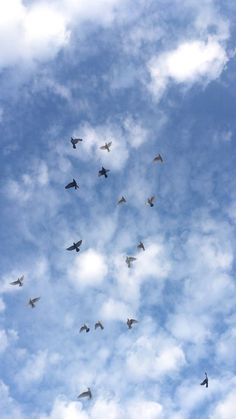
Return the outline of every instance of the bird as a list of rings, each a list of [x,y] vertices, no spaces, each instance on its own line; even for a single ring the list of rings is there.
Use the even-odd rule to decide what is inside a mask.
[[[100,176],[104,175],[106,179],[108,177],[107,174],[110,170],[109,169],[105,169],[103,166],[101,170],[99,170],[98,176]]]
[[[79,186],[75,180],[74,178],[73,181],[66,185],[65,188],[66,189],[73,188],[74,187],[76,189],[80,188],[79,187]]]
[[[136,259],[136,258],[131,256],[127,256],[126,259],[126,263],[130,269],[131,266],[131,262],[135,261]]]
[[[127,325],[129,329],[131,329],[133,324],[138,323],[138,321],[134,319],[127,319]]]
[[[126,200],[123,195],[119,200],[117,204],[125,203],[126,201]]]
[[[104,327],[100,321],[99,321],[95,323],[95,330],[100,327],[102,331],[104,328]]]
[[[206,378],[199,384],[202,385],[206,385],[206,388],[208,388],[208,377],[206,371],[205,374]]]
[[[31,297],[28,303],[33,309],[35,307],[35,303],[40,300],[41,297],[35,297],[37,298],[32,298],[31,300]]]
[[[80,250],[80,248],[79,248],[82,243],[82,240],[80,240],[76,243],[74,242],[72,246],[68,247],[69,248],[65,249],[69,251],[76,250],[76,252],[79,252]]]
[[[90,389],[88,386],[88,390],[83,392],[79,394],[77,398],[81,398],[88,397],[90,399],[92,398],[92,394]]]
[[[83,140],[79,138],[75,138],[71,137],[71,140],[70,140],[74,149],[76,149],[76,144],[83,141]]]
[[[148,206],[149,204],[151,208],[152,207],[155,205],[153,203],[155,199],[155,196],[151,196],[150,199],[149,197],[146,203]]]
[[[14,285],[19,285],[19,287],[22,287],[23,285],[24,275],[22,276],[15,281],[14,281],[9,284]]]
[[[145,250],[145,248],[143,242],[139,241],[141,242],[137,245],[137,248],[141,250],[141,248],[144,252]]]
[[[159,153],[153,160],[153,162],[158,162],[159,160],[162,164],[163,163],[163,159],[161,155]]]
[[[86,331],[87,334],[90,330],[90,329],[85,323],[80,329],[80,333],[84,331]]]
[[[112,142],[108,142],[110,143],[105,143],[105,145],[101,146],[100,149],[103,150],[108,150],[106,151],[110,152],[110,148],[112,144]]]

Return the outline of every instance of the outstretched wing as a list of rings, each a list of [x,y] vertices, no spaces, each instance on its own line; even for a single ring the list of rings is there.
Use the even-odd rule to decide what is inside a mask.
[[[70,251],[75,249],[75,246],[73,245],[69,247],[65,250],[69,250]]]
[[[129,259],[129,261],[135,261],[137,259],[134,257],[130,256]]]
[[[130,322],[131,324],[138,323],[138,321],[134,319],[130,319]]]
[[[99,148],[102,150],[106,150],[107,146],[106,148],[106,145],[104,145]]]
[[[40,300],[41,297],[38,297],[31,299],[32,303],[34,303]]]
[[[75,186],[74,182],[71,182],[65,186],[65,189],[68,189]]]
[[[80,329],[80,333],[85,330],[87,329],[86,325],[83,325]]]
[[[76,243],[76,247],[78,247],[82,244],[82,240],[80,240]]]
[[[17,281],[14,281],[9,284],[14,285],[15,285],[19,284],[19,280],[15,280]]]

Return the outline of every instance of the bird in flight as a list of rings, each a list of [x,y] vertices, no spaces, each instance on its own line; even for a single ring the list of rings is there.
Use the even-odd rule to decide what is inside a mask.
[[[88,390],[83,392],[79,394],[77,398],[84,398],[88,397],[90,399],[92,398],[92,394],[90,388],[88,388]]]
[[[79,138],[75,138],[71,137],[71,140],[70,140],[74,149],[76,149],[76,144],[78,144],[78,143],[83,141],[83,140]]]
[[[108,177],[107,173],[111,170],[107,169],[105,169],[103,166],[101,170],[99,170],[98,176],[100,176],[104,175],[106,179]]]
[[[149,197],[146,203],[148,206],[149,204],[151,208],[152,207],[155,205],[153,203],[155,199],[155,196],[151,196],[150,199]]]
[[[127,319],[127,325],[129,329],[131,329],[133,324],[138,323],[138,321],[134,319]]]
[[[119,199],[118,204],[125,203],[126,202],[126,198],[125,200],[124,196],[123,196]]]
[[[105,329],[104,328],[104,327],[100,321],[99,321],[95,323],[95,330],[100,327],[101,330]]]
[[[130,269],[131,266],[131,262],[135,261],[136,259],[136,258],[131,256],[127,256],[126,259],[126,263]]]
[[[80,240],[76,243],[74,242],[72,246],[68,247],[69,248],[65,249],[69,251],[76,250],[76,252],[79,252],[80,250],[80,248],[79,248],[82,243],[82,240]]]
[[[14,285],[19,285],[19,287],[22,287],[23,285],[24,275],[22,276],[15,281],[14,281],[9,284]]]
[[[163,163],[163,159],[161,155],[159,153],[153,160],[153,162],[158,162],[159,160],[162,164]]]
[[[106,151],[110,152],[110,148],[112,144],[112,142],[108,142],[110,143],[105,143],[105,145],[101,146],[100,149],[103,150],[108,150]]]
[[[73,181],[66,185],[65,188],[66,189],[73,188],[74,187],[76,189],[80,188],[79,187],[79,186],[75,180],[74,178]]]
[[[141,250],[141,248],[144,252],[145,250],[145,248],[143,242],[139,241],[141,242],[137,245],[137,248]]]
[[[87,334],[90,330],[90,329],[85,323],[80,329],[80,333],[84,331],[86,331]]]
[[[33,308],[35,307],[35,303],[40,300],[40,297],[35,297],[37,298],[30,299],[28,303],[30,306],[31,304],[32,309]]]
[[[199,384],[201,385],[205,385],[207,389],[208,387],[208,377],[206,371],[205,374],[206,378]]]

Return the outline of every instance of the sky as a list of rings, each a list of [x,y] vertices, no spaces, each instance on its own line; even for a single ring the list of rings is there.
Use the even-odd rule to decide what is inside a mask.
[[[235,4],[232,0],[83,0],[14,0],[0,3],[0,115],[1,163],[0,196],[1,227],[0,254],[0,410],[2,419],[167,419],[235,419],[236,380],[235,241],[236,214],[235,167],[236,49]],[[66,248],[82,239],[80,252],[68,252]],[[91,400],[76,398],[89,387],[93,396]],[[74,178],[79,183],[79,190],[64,188]],[[130,331],[126,325],[127,317],[139,320]],[[24,287],[9,285],[24,274]],[[106,179],[97,175],[102,166],[110,170]],[[33,310],[28,304],[29,298],[41,297]],[[70,137],[82,138],[83,142],[72,148]],[[130,269],[125,262],[126,256],[137,257]],[[207,371],[210,387],[199,386]],[[78,333],[84,322],[90,327],[90,333]],[[152,194],[156,199],[152,208],[145,203]],[[112,145],[109,153],[99,147],[111,141]],[[104,331],[93,329],[99,319],[104,325]],[[164,163],[152,161],[160,152]],[[141,240],[145,246],[145,252],[136,248]],[[127,203],[117,205],[122,195]]]

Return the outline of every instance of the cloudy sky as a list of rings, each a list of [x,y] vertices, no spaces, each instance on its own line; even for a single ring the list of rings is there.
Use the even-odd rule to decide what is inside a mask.
[[[0,324],[0,410],[2,419],[191,419],[235,419],[236,377],[235,245],[236,207],[235,177],[236,39],[235,19],[236,7],[233,0],[60,0],[12,0],[0,3],[0,110],[1,152],[0,209],[1,213]],[[66,251],[67,247],[79,239],[83,240],[80,253]],[[92,390],[93,400],[78,400],[77,395],[88,388]],[[79,182],[80,190],[64,189],[74,177]],[[42,297],[34,310],[27,305],[29,298]],[[23,275],[25,279],[22,288],[8,284]],[[136,318],[140,322],[128,331],[126,318]],[[71,136],[83,138],[75,151],[70,142]],[[124,261],[127,255],[137,257],[130,270]],[[209,377],[209,389],[200,385],[206,370]],[[97,176],[102,166],[110,170],[108,178]],[[101,150],[100,146],[112,140],[111,153]],[[156,198],[153,209],[144,203],[153,194]],[[84,322],[90,326],[90,333],[78,333]],[[103,331],[93,329],[98,319],[106,326]],[[153,158],[160,152],[165,162],[153,163]],[[145,244],[146,251],[136,249],[140,239]],[[116,205],[122,194],[127,199],[124,205]]]

